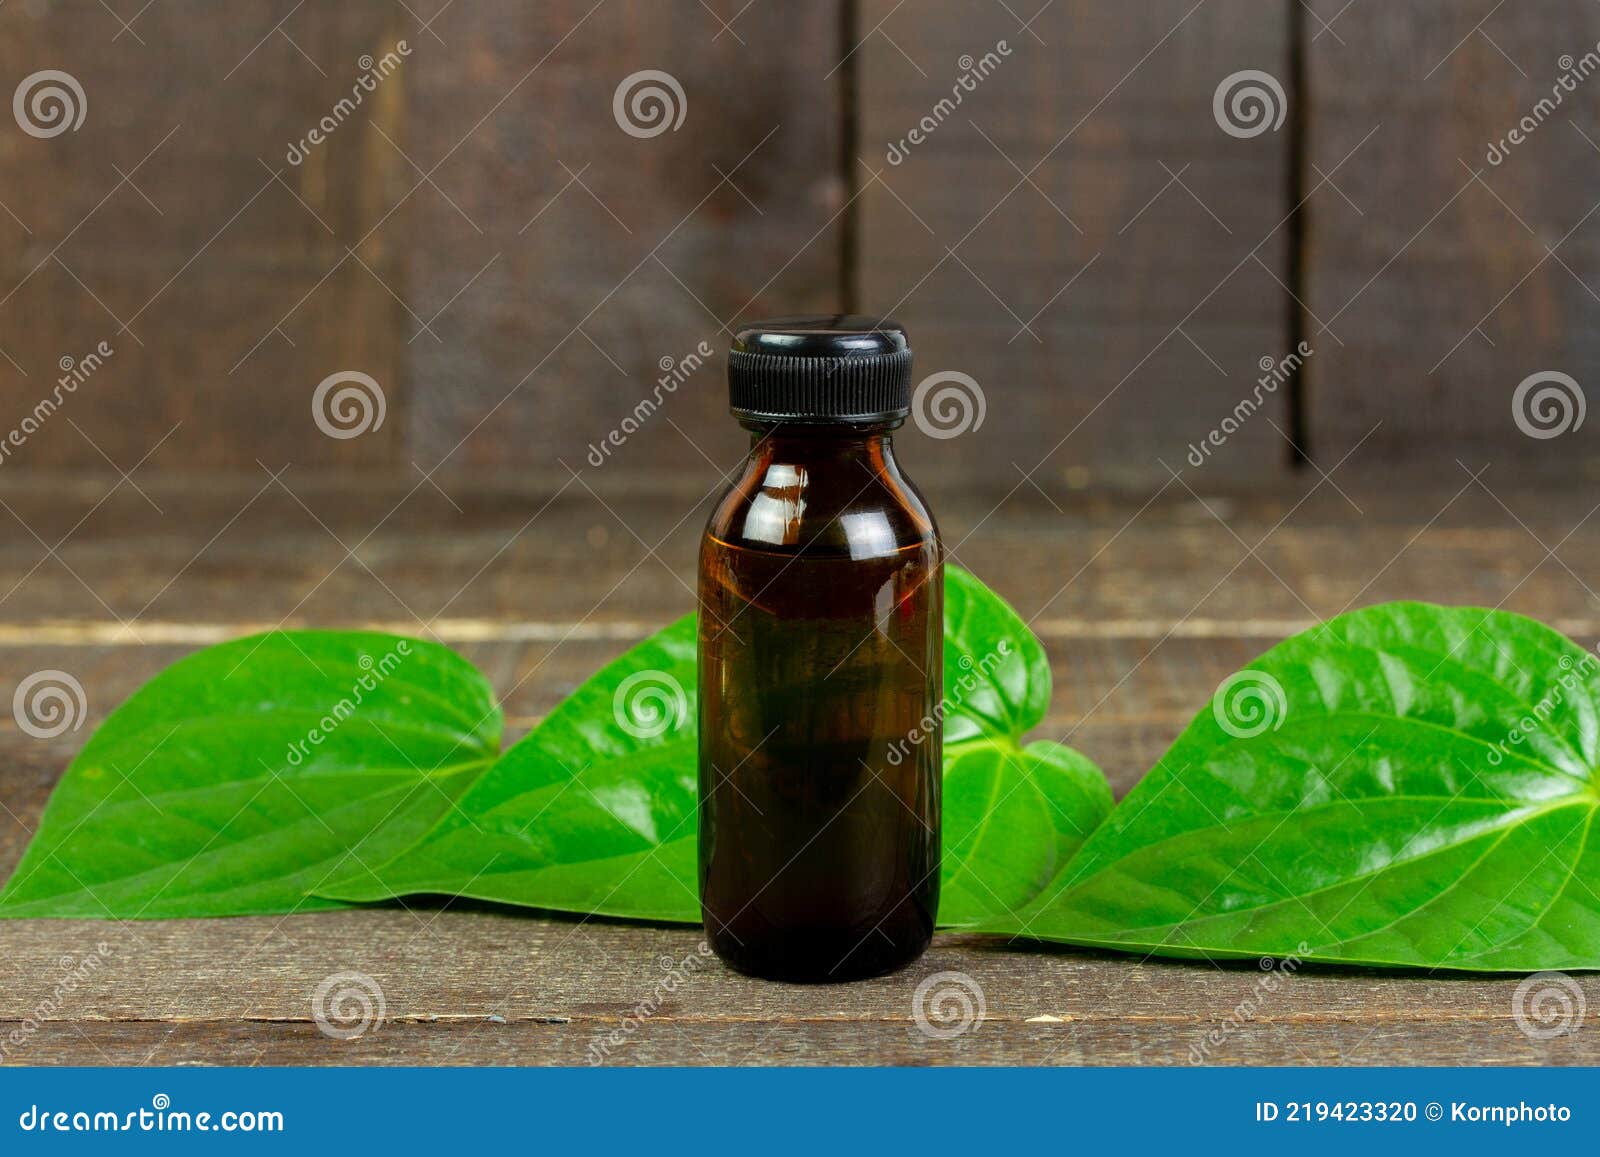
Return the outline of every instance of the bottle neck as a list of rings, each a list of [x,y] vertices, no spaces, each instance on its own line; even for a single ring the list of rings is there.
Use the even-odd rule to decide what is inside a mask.
[[[822,424],[744,420],[740,422],[751,435],[750,456],[752,460],[807,462],[861,458],[892,465],[894,460],[892,434],[904,421],[899,418],[880,422],[853,424],[842,423]]]

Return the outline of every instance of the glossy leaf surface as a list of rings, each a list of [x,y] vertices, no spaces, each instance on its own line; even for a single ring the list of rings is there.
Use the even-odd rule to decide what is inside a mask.
[[[428,837],[391,863],[346,873],[323,888],[324,894],[347,900],[372,900],[411,893],[446,893],[539,908],[668,921],[699,922],[696,882],[697,786],[694,622],[687,616],[598,672],[484,775]],[[941,907],[941,922],[967,923],[1018,907],[1048,882],[1111,804],[1103,778],[1085,758],[1056,745],[1019,746],[1020,735],[1042,719],[1050,698],[1050,675],[1043,649],[1012,609],[968,573],[949,568],[946,592],[946,851],[943,868],[949,898]]]
[[[1600,728],[1600,661],[1561,635],[1529,618],[1500,612],[1396,602],[1348,614],[1278,645],[1229,681],[1021,919],[992,920],[987,927],[1056,941],[1174,955],[1275,956],[1362,964],[1527,971],[1600,967],[1600,862],[1594,832]]]
[[[497,755],[502,717],[487,680],[444,646],[375,633],[295,631],[245,638],[197,652],[162,672],[112,713],[83,747],[58,784],[21,862],[0,897],[0,916],[182,917],[285,912],[331,906],[312,892],[351,864],[384,862],[426,832]]]

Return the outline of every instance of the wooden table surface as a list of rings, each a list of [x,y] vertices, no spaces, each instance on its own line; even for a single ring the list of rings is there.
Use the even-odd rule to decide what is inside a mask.
[[[1302,967],[1264,996],[1257,966],[1153,961],[942,934],[924,959],[898,976],[848,986],[798,987],[754,982],[698,959],[698,931],[440,904],[262,918],[134,923],[34,921],[0,922],[0,1059],[19,1064],[587,1063],[599,1041],[609,1063],[1185,1064],[1199,1055],[1216,1064],[1600,1063],[1594,1030],[1539,1040],[1518,1029],[1512,1001],[1520,979]],[[56,779],[96,722],[160,667],[203,644],[276,625],[377,626],[435,636],[460,649],[495,681],[516,739],[603,660],[690,607],[695,541],[706,510],[699,495],[568,483],[532,489],[377,480],[357,486],[291,475],[128,486],[116,480],[18,484],[0,491],[12,532],[0,554],[0,689],[46,667],[70,671],[88,692],[86,727],[41,741],[0,720],[0,872],[15,864]],[[1160,490],[1117,495],[1051,483],[935,501],[955,556],[1010,597],[1048,645],[1058,688],[1040,737],[1063,739],[1099,760],[1120,795],[1150,766],[1224,677],[1275,640],[1349,607],[1402,596],[1500,606],[1545,618],[1588,646],[1600,635],[1600,604],[1588,584],[1600,571],[1600,528],[1579,488],[1535,488],[1468,471],[1428,483],[1300,476],[1267,493],[1176,480]],[[312,993],[326,977],[351,970],[369,975],[383,990],[383,1023],[353,1040],[330,1039],[312,1020]],[[982,991],[986,1019],[953,1039],[930,1039],[912,1017],[917,985],[939,971],[963,972]],[[643,1019],[630,1015],[676,970],[673,990]],[[1600,1008],[1600,981],[1577,978],[1589,1002]]]

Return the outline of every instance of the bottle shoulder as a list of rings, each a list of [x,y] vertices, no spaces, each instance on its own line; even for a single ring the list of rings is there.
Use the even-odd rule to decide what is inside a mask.
[[[752,458],[712,511],[706,530],[707,538],[737,548],[787,554],[835,554],[857,559],[879,558],[920,547],[928,549],[936,562],[941,553],[937,525],[921,493],[893,464],[861,460],[803,463]]]

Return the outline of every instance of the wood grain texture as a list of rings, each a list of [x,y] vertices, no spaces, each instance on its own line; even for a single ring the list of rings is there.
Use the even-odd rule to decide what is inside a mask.
[[[232,1020],[221,1022],[49,1022],[26,1036],[16,1063],[106,1065],[582,1065],[591,1063],[590,1044],[608,1037],[613,1021],[582,1020],[563,1023],[474,1020],[391,1023],[352,1042],[331,1041],[310,1024]],[[1186,1065],[1191,1044],[1210,1030],[1206,1023],[1177,1026],[1123,1018],[1094,1024],[1041,1025],[993,1023],[949,1041],[929,1041],[911,1024],[895,1021],[688,1023],[658,1016],[624,1039],[601,1063],[619,1065],[1063,1065]],[[1304,1019],[1247,1026],[1233,1033],[1207,1063],[1238,1065],[1592,1065],[1595,1055],[1579,1036],[1548,1042],[1530,1040],[1508,1024],[1314,1022]]]
[[[1321,463],[1499,461],[1552,471],[1599,469],[1588,435],[1528,439],[1512,421],[1511,392],[1534,372],[1594,378],[1600,357],[1588,323],[1600,305],[1591,169],[1600,153],[1593,71],[1600,20],[1589,8],[1548,0],[1442,14],[1424,3],[1255,5],[1242,0],[1048,6],[1032,17],[983,0],[862,2],[852,30],[838,0],[794,10],[726,2],[397,5],[387,0],[305,4],[287,14],[257,3],[225,18],[200,0],[175,0],[122,16],[94,0],[0,7],[0,71],[9,79],[62,68],[84,84],[88,114],[80,130],[41,141],[6,122],[0,147],[0,434],[16,424],[105,340],[108,362],[5,463],[10,467],[198,469],[299,466],[578,471],[593,485],[618,472],[711,484],[737,457],[740,435],[724,415],[721,353],[735,315],[859,305],[896,311],[912,327],[921,373],[968,372],[985,391],[985,425],[937,446],[908,432],[943,475],[1007,486],[1166,476],[1255,389],[1260,360],[1289,352],[1291,293],[1303,298],[1309,438]],[[1278,390],[1191,474],[1274,478],[1286,459],[1287,394]],[[339,371],[370,373],[385,393],[386,421],[357,439],[327,438],[312,421],[311,391]],[[1225,78],[1249,69],[1271,75],[1292,107],[1283,128],[1239,140],[1218,126],[1213,99]],[[654,68],[684,90],[682,126],[642,140],[618,127],[612,99],[625,78]],[[597,468],[587,458],[702,340],[717,351]],[[349,116],[336,112],[374,56],[405,42],[411,53]],[[340,123],[298,163],[287,155],[327,116]],[[1296,37],[1306,61],[1303,86],[1289,64]],[[1295,247],[1304,284],[1289,284]]]
[[[17,364],[0,359],[0,428],[10,430],[57,386],[62,358],[81,362],[104,341],[113,353],[8,460],[7,468],[132,468],[148,455],[148,469],[238,466],[258,458],[344,466],[399,465],[406,400],[400,372],[405,344],[396,295],[404,296],[403,249],[368,233],[396,195],[403,164],[376,134],[400,133],[402,76],[391,77],[298,168],[285,153],[352,92],[363,54],[384,54],[402,34],[396,6],[374,2],[305,5],[289,16],[257,4],[226,18],[213,6],[188,0],[148,8],[126,32],[107,6],[75,0],[43,10],[12,6],[0,12],[0,72],[16,81],[41,68],[64,70],[82,85],[87,112],[80,130],[41,140],[17,131],[0,132],[0,163],[9,178],[3,196],[25,226],[0,218],[0,342]],[[383,383],[392,418],[359,441],[323,437],[311,420],[311,391],[331,372],[359,367]],[[291,309],[319,285],[309,308]]]
[[[715,355],[665,395],[669,406],[609,459],[710,480],[743,437],[726,415],[721,360],[734,314],[835,309],[840,279],[837,83],[826,76],[838,40],[837,3],[807,5],[804,12],[680,1],[439,4],[427,18],[389,0],[306,3],[289,12],[258,3],[230,13],[190,0],[150,6],[123,32],[110,7],[88,0],[45,7],[0,6],[0,74],[17,80],[45,66],[67,71],[84,86],[89,114],[80,130],[41,141],[11,127],[0,133],[0,351],[0,435],[53,390],[60,358],[81,359],[107,339],[107,364],[7,464],[13,468],[130,468],[154,448],[150,469],[242,468],[256,462],[352,468],[555,469],[558,457],[582,468],[589,450],[655,392],[663,359],[684,360],[706,342]],[[331,374],[369,374],[384,394],[384,420],[356,438],[327,437],[313,420],[312,391]],[[627,135],[613,113],[613,92],[642,70],[668,71],[684,93],[682,127],[643,139]],[[779,57],[748,52],[753,42],[784,44]]]
[[[1600,87],[1587,78],[1560,89],[1562,74],[1599,67],[1600,15],[1588,7],[1544,0],[1483,10],[1413,1],[1347,7],[1338,0],[1316,0],[1308,6],[1308,190],[1318,185],[1307,207],[1308,336],[1318,351],[1309,363],[1310,419],[1318,459],[1334,462],[1363,440],[1358,460],[1427,462],[1449,471],[1458,457],[1477,465],[1487,460],[1555,471],[1593,467],[1596,443],[1588,427],[1547,441],[1523,436],[1513,420],[1512,394],[1523,379],[1541,370],[1565,373],[1592,392],[1600,357],[1593,321],[1599,315],[1600,231],[1593,174],[1600,159]],[[1521,144],[1507,142],[1526,117],[1533,126]]]
[[[563,1],[536,6],[495,0],[450,9],[437,24],[448,44],[419,51],[414,72],[410,148],[428,165],[448,156],[435,177],[443,192],[425,187],[415,197],[413,275],[422,316],[444,311],[436,334],[410,343],[410,370],[418,400],[408,438],[418,462],[463,468],[553,467],[558,459],[588,473],[589,448],[616,430],[625,439],[597,463],[608,471],[666,469],[709,485],[736,460],[745,438],[727,415],[724,353],[738,317],[834,310],[841,281],[839,222],[845,201],[837,157],[842,114],[837,83],[826,74],[838,34],[839,4],[775,5]],[[630,112],[632,97],[654,86],[671,108],[645,100],[641,112],[681,113],[681,126],[668,130]],[[663,368],[696,353],[703,341],[715,355],[658,396]],[[662,403],[636,433],[625,422],[645,398]],[[627,81],[643,69],[667,73],[682,93],[669,93],[661,79]],[[521,78],[570,29],[572,35],[546,65]],[[614,114],[620,88],[627,119],[643,137],[626,133]],[[483,112],[507,96],[505,106],[479,128]]]
[[[975,377],[987,397],[985,425],[939,447],[941,460],[988,464],[986,476],[1021,485],[1022,474],[1166,477],[1158,459],[1181,469],[1190,444],[1204,439],[1256,385],[1259,359],[1287,354],[1283,288],[1289,133],[1282,130],[1243,140],[1225,135],[1212,115],[1212,94],[1225,77],[1247,67],[1282,75],[1288,52],[1286,6],[1183,0],[1133,6],[1102,2],[1044,6],[1037,14],[977,0],[956,4],[871,0],[861,5],[859,182],[862,208],[859,296],[868,311],[891,311],[910,327],[921,375],[957,370]],[[1277,392],[1207,463],[1207,469],[1270,477],[1287,462],[1285,392]]]
[[[995,939],[942,935],[928,957],[898,977],[842,988],[793,988],[752,982],[695,960],[698,932],[439,904],[260,919],[143,923],[29,921],[0,924],[0,1054],[7,1063],[588,1063],[596,1047],[607,1063],[1185,1064],[1206,1063],[1597,1063],[1593,1032],[1535,1041],[1515,1027],[1515,979],[1300,968],[1249,1008],[1261,970],[1007,946]],[[0,872],[15,864],[61,770],[104,714],[158,669],[196,647],[278,622],[417,630],[427,621],[491,677],[517,738],[598,665],[691,605],[682,586],[698,521],[682,522],[695,497],[614,489],[595,495],[460,487],[408,497],[409,480],[336,483],[304,477],[283,486],[154,480],[149,498],[89,481],[63,488],[9,481],[0,497],[17,532],[0,545],[0,691],[38,669],[68,670],[87,688],[84,728],[40,741],[0,718]],[[974,494],[942,510],[950,541],[1036,624],[1051,656],[1056,696],[1038,737],[1063,739],[1101,761],[1120,795],[1151,765],[1225,676],[1274,641],[1346,605],[1404,596],[1504,605],[1541,616],[1589,646],[1600,633],[1600,606],[1583,579],[1600,561],[1600,533],[1584,521],[1592,502],[1567,490],[1496,489],[1465,474],[1457,486],[1300,480],[1297,487],[1080,493],[1064,487],[1002,501]],[[323,978],[352,969],[373,977],[384,993],[386,1024],[354,1041],[333,1041],[316,1028],[309,1001]],[[984,991],[987,1021],[952,1041],[928,1039],[912,1016],[916,985],[939,970],[966,972]],[[655,1014],[634,1025],[631,1012],[687,957],[694,965]],[[73,575],[126,615],[150,607],[125,633]],[[104,963],[58,994],[88,957]],[[69,537],[53,559],[23,527],[48,542]],[[1592,1002],[1600,980],[1580,980]]]
[[[0,557],[0,683],[48,666],[69,670],[89,688],[91,724],[162,666],[198,646],[277,626],[363,626],[434,637],[461,649],[489,673],[506,703],[513,736],[521,734],[600,664],[692,608],[693,556],[700,524],[693,498],[453,490],[448,498],[428,488],[408,497],[409,484],[313,484],[291,476],[281,486],[161,484],[146,489],[161,513],[126,486],[110,497],[97,485],[62,493],[0,489],[0,513],[17,528]],[[1587,576],[1600,569],[1600,537],[1583,494],[1489,488],[1492,473],[1454,488],[1348,483],[1344,496],[1317,479],[1269,492],[1189,491],[1174,483],[1160,493],[1019,495],[995,505],[972,496],[937,507],[954,553],[1011,600],[1047,644],[1056,680],[1052,711],[1037,735],[1081,747],[1104,767],[1117,791],[1126,790],[1151,765],[1223,678],[1278,640],[1348,608],[1400,597],[1504,607],[1548,621],[1586,645],[1600,636],[1600,603]],[[72,532],[53,557],[44,548]]]
[[[167,480],[112,490],[101,482],[0,489],[0,624],[78,620],[116,634],[117,619],[138,624],[333,625],[354,622],[537,625],[554,638],[641,635],[692,609],[695,551],[710,495],[562,487],[558,491],[435,489],[415,478],[361,485],[291,473],[274,482],[267,473],[232,483]],[[1430,480],[1297,476],[1263,489],[1169,481],[1164,488],[1129,492],[951,491],[929,484],[951,556],[1000,589],[1047,636],[1239,633],[1220,624],[1301,624],[1365,603],[1400,598],[1496,605],[1556,621],[1600,618],[1588,577],[1600,567],[1600,536],[1585,493],[1520,487],[1515,471],[1494,469],[1478,478],[1459,470]]]
[[[1598,1047],[1592,1032],[1535,1041],[1516,1028],[1512,1005],[1517,979],[1464,979],[1310,969],[1274,973],[1271,991],[1254,965],[1223,968],[1040,949],[1014,951],[992,938],[942,935],[922,960],[899,975],[847,986],[780,986],[737,976],[700,955],[700,932],[487,912],[423,910],[328,913],[313,916],[138,924],[31,922],[7,925],[9,954],[0,973],[0,1038],[23,1033],[4,1058],[12,1063],[395,1063],[842,1064],[1194,1064],[1595,1063]],[[382,996],[384,1022],[355,1041],[333,1040],[319,1032],[312,1012],[315,989],[327,976],[354,971],[368,976]],[[970,994],[982,993],[984,1020],[953,1040],[931,1039],[916,1027],[916,989],[938,972],[962,972]],[[1600,999],[1600,980],[1581,981],[1590,1000]],[[62,995],[67,975],[82,978]]]

